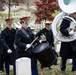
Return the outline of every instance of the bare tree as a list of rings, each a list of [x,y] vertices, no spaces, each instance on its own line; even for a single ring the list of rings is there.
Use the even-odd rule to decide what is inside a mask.
[[[4,7],[4,3],[0,1],[0,11],[4,11],[6,9],[2,8]]]

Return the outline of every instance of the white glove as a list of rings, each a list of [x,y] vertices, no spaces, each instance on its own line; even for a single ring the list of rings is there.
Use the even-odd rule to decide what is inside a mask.
[[[39,40],[40,44],[42,41],[43,40]]]
[[[9,49],[8,48],[7,53],[12,53],[12,51],[13,50]]]
[[[74,35],[75,31],[74,33],[74,30],[71,30],[69,33],[69,35]]]
[[[26,47],[26,48],[30,48],[31,46],[31,44],[27,44]]]

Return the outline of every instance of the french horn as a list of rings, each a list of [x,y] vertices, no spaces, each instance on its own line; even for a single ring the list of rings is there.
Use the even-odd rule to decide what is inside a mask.
[[[75,40],[76,38],[76,33],[72,36],[66,37],[61,35],[60,30],[60,25],[62,21],[64,18],[68,18],[72,21],[71,26],[72,28],[72,25],[74,29],[76,26],[76,21],[72,18],[68,16],[68,14],[76,12],[76,7],[75,9],[76,5],[76,0],[58,0],[58,3],[62,11],[62,12],[57,15],[54,19],[52,23],[52,28],[53,34],[57,40],[65,42],[69,42]]]

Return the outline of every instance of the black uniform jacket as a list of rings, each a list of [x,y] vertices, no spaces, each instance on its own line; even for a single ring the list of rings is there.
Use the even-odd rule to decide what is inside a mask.
[[[76,55],[75,53],[76,51],[76,40],[69,42],[61,42],[60,55],[62,58],[66,59]],[[69,36],[69,33],[67,29],[70,25],[71,21],[71,19],[70,21],[67,17],[66,19],[63,19],[63,20],[60,27],[60,32],[65,36]]]
[[[1,33],[0,36],[0,58],[3,52],[3,50],[5,46],[3,45],[5,45],[4,41],[1,37]]]
[[[15,53],[15,49],[14,49],[14,39],[15,39],[15,33],[16,33],[16,30],[14,29],[13,28],[10,30],[7,27],[1,32],[1,36],[4,41],[4,50],[3,50],[3,55],[6,57],[7,60],[10,59],[9,57],[10,57],[10,55],[11,55],[11,58],[15,58],[15,56],[13,55],[12,54],[14,54]],[[12,54],[9,54],[7,52],[8,49],[11,49],[12,50]],[[14,53],[13,53],[14,52]]]
[[[4,46],[4,42],[2,38],[1,37],[1,33],[0,35],[0,70],[4,69],[3,68],[2,56]]]
[[[39,36],[44,35],[46,38],[46,42],[47,40],[51,47],[54,47],[54,41],[53,34],[51,29],[49,30],[48,30],[45,28],[43,28],[43,29],[39,31],[36,35],[36,36],[41,37]]]
[[[30,48],[26,51],[25,52],[26,46],[26,45],[31,43],[34,38],[34,34],[33,34],[31,29],[30,28],[29,26],[27,29],[25,29],[22,27],[26,32],[29,36],[29,38],[23,33],[21,29],[17,31],[15,39],[15,43],[17,47],[16,50],[18,50],[18,57],[31,57],[31,51],[32,47]]]

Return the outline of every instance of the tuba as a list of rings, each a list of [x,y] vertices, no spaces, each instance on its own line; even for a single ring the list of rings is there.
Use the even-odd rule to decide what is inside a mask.
[[[68,16],[68,14],[76,12],[76,7],[75,9],[76,5],[76,0],[58,0],[58,3],[62,11],[62,12],[57,15],[54,19],[52,25],[52,30],[54,35],[57,40],[64,42],[68,42],[72,41],[76,39],[76,33],[72,36],[66,37],[61,35],[60,30],[60,24],[61,24],[63,19],[66,18],[68,18],[72,21],[71,26],[71,27],[75,28],[76,26],[76,21],[72,18]]]

